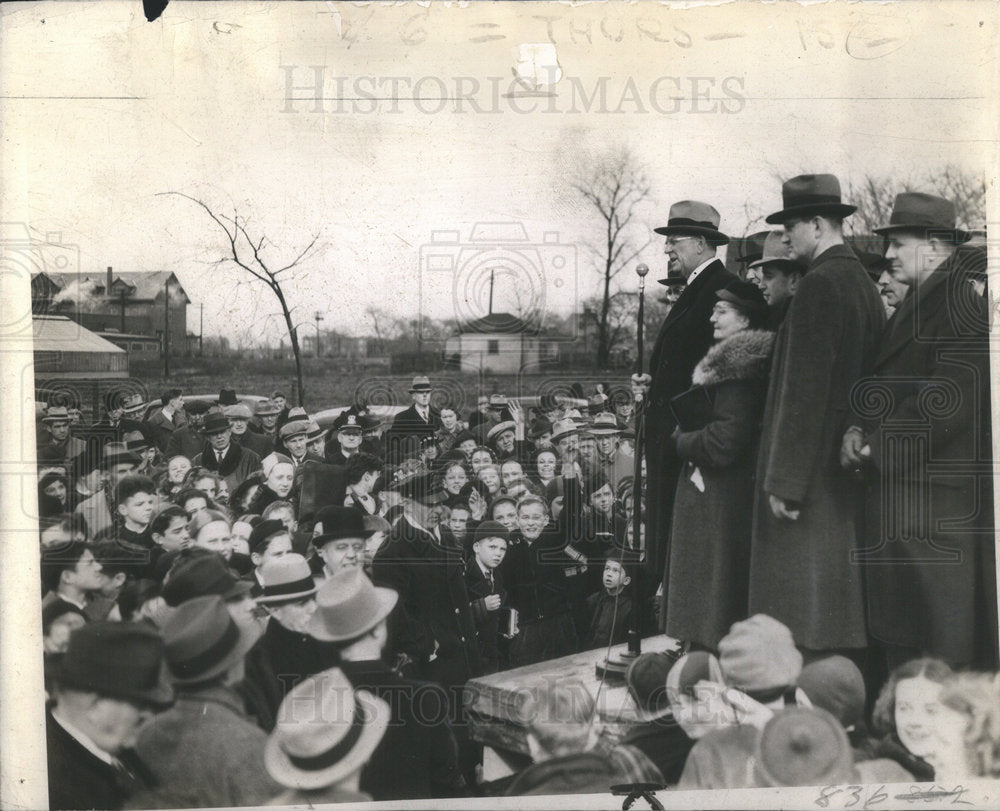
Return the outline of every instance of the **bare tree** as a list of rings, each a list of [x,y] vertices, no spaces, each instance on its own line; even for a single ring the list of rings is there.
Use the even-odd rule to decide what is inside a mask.
[[[607,367],[611,349],[612,328],[610,315],[612,307],[612,280],[650,244],[649,236],[637,248],[632,227],[637,207],[650,196],[650,185],[643,168],[627,147],[622,147],[593,159],[584,157],[570,183],[570,188],[581,196],[596,213],[602,224],[602,238],[600,243],[588,245],[594,256],[598,270],[602,275],[602,289],[598,313],[598,330],[597,363],[600,368]]]
[[[307,259],[318,241],[319,234],[314,235],[307,246],[289,263],[274,270],[263,255],[265,247],[271,243],[262,235],[252,237],[248,231],[248,220],[234,209],[232,216],[217,213],[207,204],[201,200],[181,192],[171,191],[161,193],[157,196],[176,195],[194,203],[203,209],[225,234],[229,244],[229,254],[217,260],[216,264],[232,263],[268,287],[278,300],[288,333],[296,367],[298,403],[305,404],[305,393],[302,362],[296,326],[282,285],[290,271]]]

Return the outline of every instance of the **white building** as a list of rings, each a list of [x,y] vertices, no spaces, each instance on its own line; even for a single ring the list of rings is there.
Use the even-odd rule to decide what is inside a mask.
[[[523,369],[534,369],[559,360],[559,336],[540,334],[538,330],[517,317],[507,313],[492,313],[486,316],[462,325],[460,333],[445,340],[445,356],[448,361],[460,367],[461,371],[473,373],[506,373],[517,374]]]

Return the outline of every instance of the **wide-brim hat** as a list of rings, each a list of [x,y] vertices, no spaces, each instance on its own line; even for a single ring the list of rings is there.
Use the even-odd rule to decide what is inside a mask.
[[[588,427],[589,433],[595,436],[612,436],[620,434],[621,430],[618,424],[617,418],[609,412],[607,412],[596,415],[593,421]]]
[[[304,420],[295,420],[287,422],[280,428],[279,433],[280,439],[284,441],[300,436],[308,436],[310,427],[308,421]]]
[[[768,233],[760,257],[746,265],[748,269],[762,266],[766,264],[776,263],[789,267],[803,267],[790,257],[790,245],[785,244],[783,237],[785,233],[781,230],[776,230]]]
[[[130,463],[137,466],[141,464],[141,460],[134,452],[130,451],[124,443],[119,443],[115,442],[105,445],[102,455],[102,468],[107,469],[117,464]]]
[[[68,647],[60,666],[56,680],[60,687],[71,690],[96,693],[109,698],[157,706],[167,706],[173,702],[173,691],[166,678],[163,640],[157,631],[140,623],[92,622],[76,630],[71,634]]]
[[[360,770],[381,741],[390,721],[391,713],[387,703],[364,690],[355,690],[339,669],[334,668],[302,681],[286,695],[278,712],[278,721],[265,747],[265,765],[270,776],[281,785],[294,789],[313,790],[329,786]]]
[[[554,444],[564,438],[574,435],[580,434],[580,428],[578,424],[570,420],[562,420],[555,423],[552,430],[551,442]]]
[[[312,442],[326,436],[326,430],[322,428],[314,421],[310,420],[308,424],[309,427],[306,435],[307,441]]]
[[[239,401],[236,396],[236,393],[234,389],[222,388],[215,405],[226,407],[224,406],[229,406],[236,405]]]
[[[220,596],[210,595],[187,600],[168,616],[162,628],[167,665],[174,683],[180,685],[200,683],[219,678],[244,658],[256,641],[256,637],[242,629],[235,623]]]
[[[528,431],[529,438],[536,439],[552,431],[552,423],[547,417],[541,416],[535,418],[530,425]]]
[[[657,279],[658,284],[668,287],[672,287],[686,284],[686,279],[681,272],[676,270],[670,271],[668,269],[668,274],[665,278]]]
[[[516,430],[516,422],[510,420],[500,422],[490,428],[486,437],[488,443],[503,433]]]
[[[266,416],[276,416],[280,414],[281,410],[273,400],[266,400],[257,402],[254,411],[255,415],[259,417]]]
[[[331,576],[319,587],[316,598],[317,607],[307,627],[307,632],[315,638],[323,641],[338,642],[354,639],[370,631],[389,616],[398,601],[398,593],[392,589],[375,587],[361,569],[342,569]]]
[[[767,230],[754,233],[743,239],[741,243],[741,253],[736,257],[736,261],[742,264],[748,264],[758,260],[762,257],[765,243],[771,231]]]
[[[146,403],[142,395],[137,393],[134,394],[126,395],[120,406],[123,412],[127,414],[137,412],[141,410],[145,407]]]
[[[704,236],[709,243],[717,246],[726,245],[730,238],[719,230],[720,218],[719,212],[712,206],[706,203],[688,200],[678,202],[672,205],[669,212],[667,225],[652,229],[655,233],[667,236],[675,235],[694,236]]]
[[[964,242],[969,238],[970,233],[956,226],[956,209],[953,202],[944,198],[930,194],[915,192],[899,193],[895,199],[888,224],[872,230],[878,234],[886,234],[899,230],[910,230],[934,232],[951,235],[956,242]]]
[[[318,533],[312,540],[314,547],[318,548],[328,542],[344,538],[368,538],[373,532],[365,528],[363,515],[360,510],[340,505],[329,505],[320,509],[316,516],[314,527],[319,528]]]
[[[192,599],[215,594],[225,600],[235,600],[248,594],[252,588],[252,583],[238,579],[219,554],[194,547],[178,553],[173,560],[162,587],[162,595],[168,606],[177,607]]]
[[[123,437],[128,451],[136,451],[145,450],[153,447],[154,443],[148,436],[145,431],[139,430],[124,432]]]
[[[407,390],[411,393],[418,392],[428,392],[432,390],[432,387],[428,377],[424,376],[415,376],[409,389]]]
[[[292,553],[267,561],[259,570],[263,591],[257,598],[258,603],[265,604],[282,603],[301,599],[314,595],[317,589],[309,564],[303,556],[296,553]]]
[[[833,174],[808,174],[794,177],[782,184],[783,209],[767,216],[764,221],[770,224],[781,224],[792,218],[810,215],[829,215],[842,218],[854,213],[857,207],[841,202],[841,191],[839,180]]]
[[[201,433],[206,436],[223,432],[231,428],[231,424],[225,414],[218,410],[215,410],[208,413],[204,420],[201,429]]]
[[[66,407],[58,406],[54,406],[49,408],[42,421],[47,423],[52,422],[70,422],[70,417],[68,409]]]

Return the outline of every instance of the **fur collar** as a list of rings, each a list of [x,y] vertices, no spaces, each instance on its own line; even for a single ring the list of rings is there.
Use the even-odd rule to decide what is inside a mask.
[[[714,345],[696,367],[692,377],[692,384],[698,386],[709,386],[731,381],[762,379],[766,377],[769,371],[771,351],[774,340],[774,333],[764,330],[744,330]]]

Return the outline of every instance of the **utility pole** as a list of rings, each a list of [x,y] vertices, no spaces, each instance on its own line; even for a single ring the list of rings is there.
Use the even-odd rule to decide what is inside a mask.
[[[489,303],[489,309],[488,314],[492,316],[493,300],[494,292],[495,270],[491,270],[490,282]]]
[[[199,357],[203,357],[203,302],[199,304],[199,310],[200,314],[199,319]]]
[[[165,282],[164,295],[164,379],[167,380],[170,374],[169,361],[170,342],[169,327],[169,307],[170,301],[169,276]]]
[[[316,357],[321,358],[320,337],[320,322],[324,318],[318,310],[314,314],[316,325]]]

